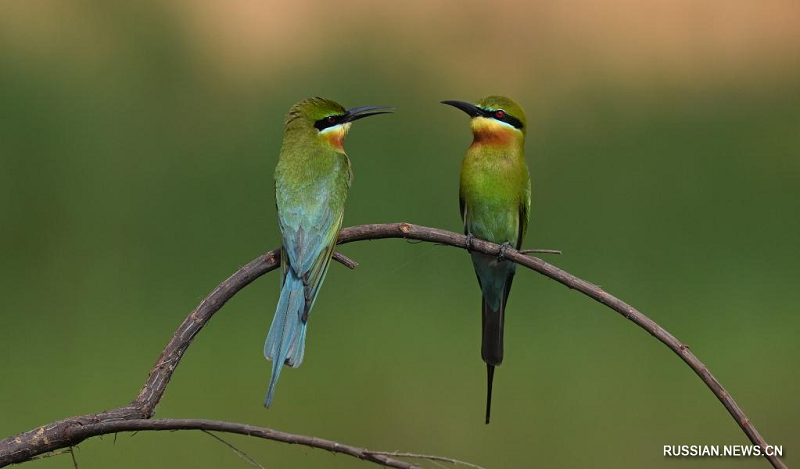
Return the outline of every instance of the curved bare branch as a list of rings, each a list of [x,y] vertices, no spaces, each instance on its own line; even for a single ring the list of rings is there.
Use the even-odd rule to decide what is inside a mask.
[[[82,439],[111,433],[126,432],[191,430],[212,431],[249,436],[269,440],[290,444],[295,444],[350,456],[389,467],[401,469],[421,469],[419,466],[392,458],[389,453],[381,452],[373,452],[363,448],[315,437],[288,433],[268,428],[223,421],[200,419],[135,419],[119,421],[106,421],[77,429],[72,433]],[[429,458],[439,458],[434,455]]]
[[[130,422],[164,422],[151,419],[181,358],[195,336],[222,306],[240,290],[260,276],[278,267],[280,263],[280,250],[276,249],[256,258],[224,281],[187,317],[174,334],[151,371],[145,384],[134,401],[129,405],[102,413],[75,417],[52,423],[7,439],[0,442],[0,467],[13,463],[26,461],[39,454],[75,445],[89,437],[118,431]],[[753,444],[761,446],[766,457],[775,469],[787,468],[775,455],[766,455],[767,443],[731,396],[698,358],[685,345],[663,328],[633,307],[596,286],[535,257],[526,256],[523,252],[509,249],[504,252],[505,258],[542,274],[611,308],[651,334],[677,354],[701,379],[725,407]],[[405,223],[364,225],[343,229],[339,237],[339,244],[371,239],[402,238],[443,244],[466,249],[466,237],[457,233]],[[491,255],[500,255],[500,245],[474,238],[469,249]],[[365,455],[389,457],[383,454],[363,450]],[[217,422],[224,425],[243,426],[227,422]],[[302,439],[293,442],[306,445]],[[262,429],[277,434],[276,430]],[[391,467],[414,467],[408,465]]]

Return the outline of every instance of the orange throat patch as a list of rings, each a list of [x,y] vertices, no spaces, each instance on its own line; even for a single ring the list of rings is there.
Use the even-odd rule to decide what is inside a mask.
[[[494,120],[481,117],[473,119],[471,126],[473,134],[473,139],[472,146],[488,145],[499,146],[510,145],[514,140],[519,131],[507,125]]]
[[[339,125],[326,129],[319,134],[326,139],[333,148],[340,152],[344,152],[343,144],[351,124],[348,123]]]

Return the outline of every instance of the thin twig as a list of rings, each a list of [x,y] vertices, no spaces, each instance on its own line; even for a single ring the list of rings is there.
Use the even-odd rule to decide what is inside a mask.
[[[64,448],[52,451],[37,455],[31,458],[31,460],[35,460],[44,459],[57,456],[68,454],[71,452],[71,447],[67,447],[69,448]]]
[[[280,250],[276,249],[256,258],[220,284],[181,324],[159,357],[144,386],[131,404],[101,413],[73,417],[49,424],[0,441],[0,466],[26,461],[37,455],[74,445],[88,437],[119,431],[113,425],[152,417],[180,360],[195,336],[222,306],[239,291],[260,276],[277,268],[280,264]],[[513,249],[506,249],[505,259],[529,268],[587,296],[609,307],[651,334],[677,354],[701,379],[725,407],[752,443],[762,448],[762,452],[775,469],[787,468],[777,456],[766,454],[767,443],[735,401],[708,369],[684,344],[656,323],[630,305],[597,287],[536,257],[527,256]],[[501,246],[475,238],[468,247],[465,236],[443,230],[403,223],[356,226],[342,230],[338,240],[339,244],[372,239],[398,238],[442,244],[498,256]]]
[[[231,443],[222,438],[207,430],[200,430],[204,433],[217,440],[228,447],[230,449],[238,456],[253,466],[262,469],[267,469],[257,461],[242,450],[237,447]]]
[[[341,253],[337,251],[332,255],[333,259],[352,270],[358,267],[358,263]]]
[[[403,458],[410,458],[421,459],[433,462],[446,462],[455,465],[460,465],[476,469],[486,469],[484,467],[471,463],[447,457],[406,452],[395,451],[391,452],[379,451],[369,451],[370,454],[376,455],[380,455]]]
[[[71,456],[74,467],[74,469],[79,469],[75,454],[75,448],[76,447],[72,446],[69,448],[69,452]]]
[[[517,251],[521,254],[529,254],[533,253],[548,254],[552,254],[561,255],[562,251],[558,250],[542,249],[525,249],[527,250],[523,250]]]
[[[380,454],[372,454],[368,449],[315,437],[288,433],[269,428],[231,422],[201,419],[136,419],[134,420],[110,421],[100,422],[74,429],[74,434],[82,439],[113,432],[194,430],[207,432],[212,431],[233,434],[237,434],[290,444],[296,444],[308,447],[325,450],[334,453],[347,455],[384,466],[401,469],[421,469],[419,466],[387,456]]]

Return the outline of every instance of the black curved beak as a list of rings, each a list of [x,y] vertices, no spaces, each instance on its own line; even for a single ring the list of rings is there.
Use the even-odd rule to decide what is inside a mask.
[[[344,122],[351,122],[366,117],[382,114],[393,113],[395,109],[391,107],[371,106],[364,106],[360,107],[356,107],[349,109],[344,117]]]
[[[450,105],[459,109],[466,113],[472,117],[478,117],[481,113],[479,108],[473,104],[461,101],[449,100],[441,101],[442,104]]]

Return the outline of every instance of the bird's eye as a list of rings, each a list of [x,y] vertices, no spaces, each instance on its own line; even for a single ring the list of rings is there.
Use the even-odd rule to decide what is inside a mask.
[[[333,116],[328,116],[326,120],[327,120],[327,122],[331,123],[331,124],[336,122],[336,118]]]
[[[499,119],[502,119],[507,114],[502,110],[498,110],[496,111],[495,112],[495,117]]]

